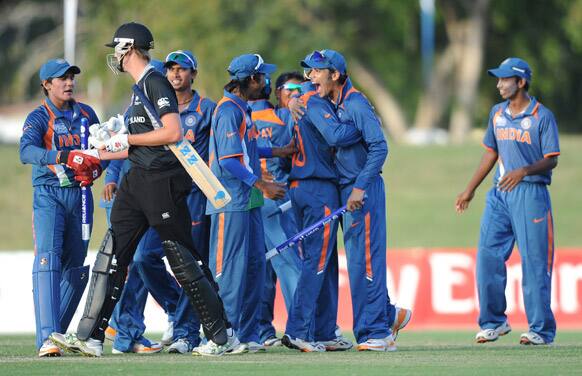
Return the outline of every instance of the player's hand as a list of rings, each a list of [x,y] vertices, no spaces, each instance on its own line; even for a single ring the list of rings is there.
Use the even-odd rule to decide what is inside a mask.
[[[84,172],[95,168],[95,166],[100,166],[100,161],[98,153],[96,157],[95,154],[88,151],[74,150],[70,151],[61,151],[58,157],[57,163],[64,164],[75,172],[76,176],[80,172]]]
[[[288,105],[288,107],[290,111],[293,118],[296,122],[300,120],[305,114],[305,104],[301,98],[297,97],[293,97],[289,100]]]
[[[500,191],[511,192],[522,180],[526,175],[525,169],[522,168],[511,171],[503,176],[501,180],[498,182],[497,186]]]
[[[101,195],[103,200],[109,202],[113,200],[115,196],[117,189],[117,184],[112,182],[105,185]]]
[[[365,191],[357,188],[353,188],[347,202],[347,208],[349,211],[353,211],[361,209],[364,205]]]
[[[75,180],[79,182],[81,187],[84,187],[89,185],[93,183],[93,181],[97,179],[102,173],[102,169],[99,163],[91,168],[87,170],[81,171],[77,174],[75,174]]]
[[[270,199],[275,200],[280,199],[284,197],[286,192],[284,183],[270,182],[265,181],[261,180],[257,180],[255,186],[263,193],[264,197]]]
[[[295,145],[295,141],[296,140],[292,139],[289,144],[286,145],[282,147],[274,147],[272,148],[272,152],[274,157],[289,158],[298,151]]]
[[[473,199],[474,195],[474,191],[468,191],[466,190],[458,195],[455,203],[455,207],[456,211],[458,214],[462,214],[468,207],[471,200]]]
[[[129,148],[128,138],[128,134],[117,134],[113,136],[106,142],[105,143],[105,149],[109,152],[115,153],[116,152],[120,152],[125,150]]]

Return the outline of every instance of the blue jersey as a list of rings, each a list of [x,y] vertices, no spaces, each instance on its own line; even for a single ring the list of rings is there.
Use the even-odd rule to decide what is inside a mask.
[[[217,209],[208,202],[206,212],[210,214],[228,211],[244,211],[248,209],[251,187],[233,175],[227,170],[221,167],[219,161],[226,158],[238,158],[243,166],[251,173],[261,178],[261,173],[257,145],[258,131],[252,121],[250,109],[245,101],[235,95],[225,91],[224,96],[217,105],[212,121],[209,146],[209,164],[212,171],[232,197],[231,202],[221,209]]]
[[[494,177],[495,186],[506,172],[512,171],[532,164],[546,157],[556,156],[560,154],[557,123],[552,112],[532,97],[530,104],[524,112],[513,117],[508,109],[509,101],[502,102],[492,107],[489,118],[488,126],[483,141],[485,147],[498,153],[498,167]],[[537,183],[550,184],[552,171],[548,170],[540,174],[525,176],[522,181]]]
[[[288,110],[284,109],[276,111],[271,103],[266,100],[248,102],[252,112],[252,118],[253,122],[257,128],[258,133],[257,146],[261,148],[265,148],[280,147],[289,144],[291,137],[291,133],[294,123]],[[285,159],[275,157],[273,158],[261,158],[261,171],[264,179],[280,182],[287,182],[289,171],[286,167]]]
[[[88,124],[99,123],[99,119],[90,107],[82,103],[71,101],[72,116],[67,116],[66,112],[60,111],[47,97],[42,105],[38,107],[27,116],[20,141],[20,158],[23,164],[33,164],[32,175],[32,186],[44,185],[62,187],[79,187],[79,182],[75,181],[73,171],[64,165],[57,164],[57,155],[59,151],[80,149],[80,124],[83,117],[88,118]]]
[[[185,139],[189,140],[200,156],[208,163],[208,149],[212,116],[217,104],[210,99],[201,97],[196,91],[193,91],[193,97],[188,107],[180,113],[180,116]]]
[[[373,107],[364,95],[352,87],[351,80],[347,79],[342,89],[337,108],[338,117],[342,122],[351,121],[361,134],[361,140],[349,146],[339,146],[336,156],[337,167],[339,172],[341,185],[354,184],[355,188],[366,190],[371,180],[380,174],[388,153],[388,146],[382,130],[381,123],[375,112]]]
[[[310,83],[304,83],[302,89],[304,93],[301,98],[305,104],[305,114],[297,123],[294,128],[295,144],[299,151],[293,155],[292,165],[289,180],[309,179],[322,179],[338,181],[338,173],[334,161],[335,147],[349,145],[360,140],[361,136],[356,128],[351,124],[340,122],[331,103],[326,99],[319,97]]]

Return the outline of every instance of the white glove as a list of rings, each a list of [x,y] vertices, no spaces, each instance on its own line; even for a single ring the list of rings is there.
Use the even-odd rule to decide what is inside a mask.
[[[105,149],[105,142],[108,140],[103,141],[98,138],[93,136],[89,136],[88,141],[90,147],[96,149],[101,149],[99,150]]]
[[[117,115],[112,117],[106,122],[102,124],[101,123],[101,128],[107,130],[110,134],[114,133],[115,134],[126,134],[127,132],[123,115],[119,114]]]
[[[125,150],[129,148],[128,138],[128,134],[117,134],[113,136],[109,139],[109,140],[105,142],[105,147],[107,151],[112,152],[119,152]]]

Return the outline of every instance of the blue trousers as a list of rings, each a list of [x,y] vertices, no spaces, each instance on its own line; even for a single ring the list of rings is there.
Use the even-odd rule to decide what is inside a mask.
[[[302,258],[301,271],[288,318],[285,333],[293,337],[309,341],[322,341],[334,339],[337,319],[337,294],[338,278],[336,240],[338,224],[334,221],[326,226],[320,231],[305,239],[299,249]],[[297,222],[298,228],[303,229],[315,223],[339,207],[339,194],[335,184],[328,181],[314,179],[292,182],[290,194]]]
[[[87,254],[87,248],[81,237],[81,190],[77,188],[65,188],[49,186],[35,186],[33,190],[33,234],[35,254],[32,273],[33,281],[33,291],[36,327],[36,345],[38,350],[52,332],[62,332],[66,331],[79,302],[86,284],[88,269],[83,276],[81,269]],[[93,201],[90,194],[88,205],[90,219],[93,214]],[[77,275],[73,280],[65,276]],[[74,297],[67,296],[67,292],[73,293]]]
[[[547,342],[553,342],[556,331],[556,324],[551,308],[551,282],[554,254],[554,236],[551,203],[546,185],[522,182],[510,192],[502,192],[494,187],[487,193],[486,204],[482,219],[477,257],[477,286],[480,307],[479,324],[482,329],[495,328],[507,321],[505,292],[506,282],[506,263],[516,242],[520,253],[522,266],[522,283],[524,302],[530,331],[537,333]]]
[[[386,307],[390,306],[386,286],[386,214],[384,182],[380,175],[371,181],[366,191],[366,198],[362,209],[345,213],[343,217],[343,227],[353,312],[353,331],[358,343],[362,343],[370,339],[376,339],[385,338],[390,332],[389,326],[393,322],[388,319]],[[353,189],[353,184],[341,188],[341,197],[342,205],[346,203]]]
[[[219,287],[219,293],[222,299],[227,316],[242,343],[259,342],[260,305],[265,275],[265,250],[261,209],[256,208],[249,211],[216,213],[211,215],[211,227],[209,267]]]
[[[295,246],[268,261],[266,265],[265,282],[261,303],[260,326],[259,330],[261,343],[277,334],[272,324],[274,316],[274,303],[276,292],[276,287],[277,279],[279,279],[282,293],[287,311],[289,312],[299,277],[301,266],[301,261]],[[265,204],[262,209],[262,214],[265,236],[265,244],[267,250],[272,249],[294,235],[298,232],[295,219],[292,210],[286,212],[269,218],[268,215],[276,210],[277,206],[287,201],[287,197],[278,201],[274,201],[269,199],[265,199]]]

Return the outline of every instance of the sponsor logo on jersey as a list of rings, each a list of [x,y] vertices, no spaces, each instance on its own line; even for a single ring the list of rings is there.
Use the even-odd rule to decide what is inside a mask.
[[[226,134],[227,138],[230,138],[234,136],[237,132],[227,132]]]
[[[158,108],[160,108],[160,109],[165,107],[169,107],[170,106],[170,102],[168,98],[166,97],[161,97],[163,98],[159,98],[157,102]]]
[[[128,118],[129,122],[129,124],[140,123],[145,123],[145,117],[143,116],[132,116]]]
[[[140,105],[141,103],[140,99],[139,97],[134,95],[133,98],[133,104],[136,105]]]
[[[507,120],[506,118],[502,116],[498,116],[496,120],[495,121],[495,126],[498,127],[503,127],[507,125]]]
[[[524,130],[528,130],[531,127],[532,123],[530,118],[528,117],[527,117],[523,119],[520,124],[521,126]]]
[[[169,212],[165,212],[161,214],[163,220],[169,219],[170,218],[170,214]]]
[[[68,133],[68,130],[65,124],[59,121],[54,124],[54,130],[56,134],[64,134]]]
[[[186,125],[191,127],[193,126],[197,123],[197,119],[194,115],[190,115],[186,117],[185,122]]]
[[[537,223],[535,224],[542,222],[545,218],[546,217],[542,217],[540,218],[535,218],[533,219],[533,223]]]

